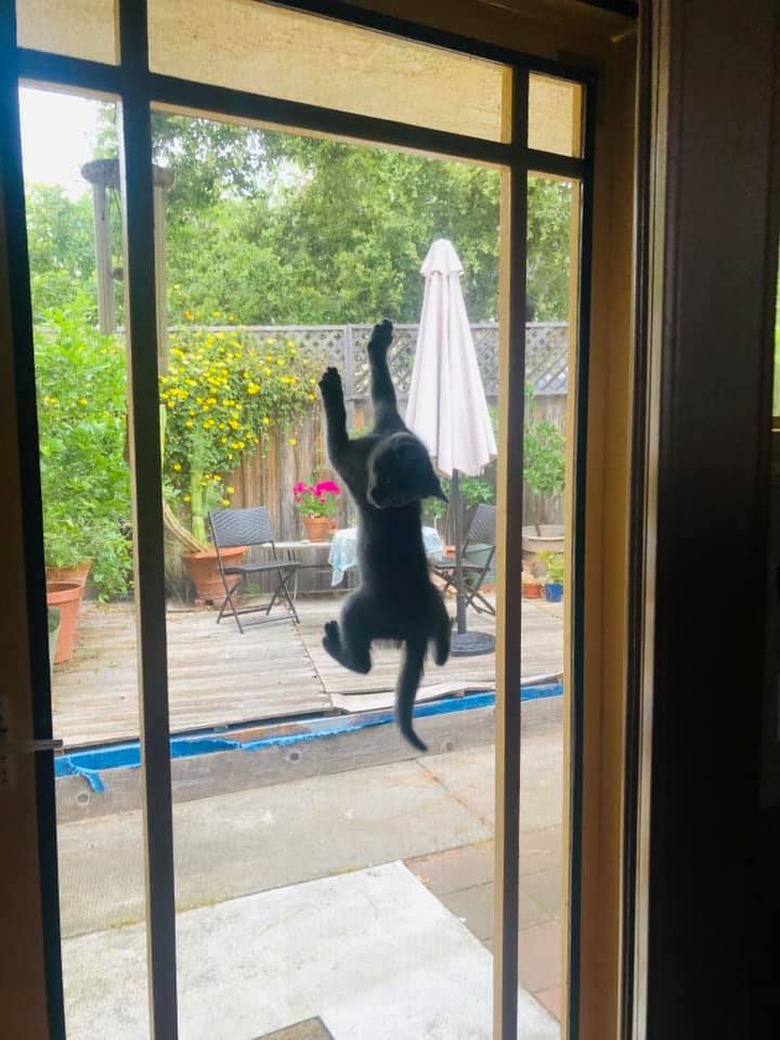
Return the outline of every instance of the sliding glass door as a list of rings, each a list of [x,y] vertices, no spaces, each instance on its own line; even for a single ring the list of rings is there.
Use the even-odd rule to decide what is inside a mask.
[[[38,691],[40,714],[64,748],[52,761],[58,813],[41,824],[58,835],[60,949],[52,942],[51,974],[62,978],[67,1036],[258,1037],[311,1020],[322,1036],[417,1037],[436,1027],[446,1036],[553,1036],[577,1014],[577,927],[579,872],[582,516],[592,145],[591,79],[580,71],[447,37],[413,39],[272,4],[171,2],[60,5],[56,33],[33,4],[18,0],[18,66],[34,337],[18,346],[35,366],[44,549],[50,567],[92,559],[91,577],[48,576],[75,587],[72,609],[47,585],[54,670]],[[372,324],[385,315],[396,323],[390,365],[404,415],[425,327],[426,256],[443,239],[453,251],[479,400],[495,449],[470,471],[447,468],[431,443],[450,502],[424,504],[423,539],[453,622],[454,655],[442,670],[429,662],[418,696],[416,726],[429,752],[412,751],[391,723],[398,650],[380,647],[367,677],[345,671],[326,655],[320,635],[356,582],[353,509],[328,462],[316,383],[329,364],[343,372],[349,430],[356,436],[372,422],[365,348]],[[210,510],[265,506],[275,544],[238,554],[257,566],[239,606],[271,605],[243,629],[224,602],[232,582],[193,568],[217,563],[209,535]],[[309,536],[303,486],[317,487],[331,526],[324,543]],[[52,125],[67,126],[69,170],[45,153]],[[265,564],[280,559],[297,565],[286,602]],[[69,609],[77,639],[67,655],[59,644]],[[461,389],[444,373],[431,400]]]

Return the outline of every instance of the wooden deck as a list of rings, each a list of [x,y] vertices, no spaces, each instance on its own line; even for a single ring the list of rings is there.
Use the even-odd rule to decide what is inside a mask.
[[[324,652],[320,643],[323,622],[338,615],[338,597],[299,598],[300,627],[289,621],[247,628],[242,636],[231,619],[217,625],[214,610],[172,609],[167,614],[169,699],[171,731],[177,733],[311,714],[358,711],[391,704],[399,658],[398,651],[380,648],[375,652],[373,672],[363,677],[343,669]],[[134,613],[131,606],[86,603],[81,608],[78,645],[71,661],[54,669],[54,732],[69,748],[138,737],[138,693]],[[523,627],[523,677],[561,672],[563,649],[562,613],[560,605],[524,600]],[[495,654],[469,658],[453,657],[441,670],[430,663],[419,697],[435,696],[449,689],[493,684],[495,672]],[[492,631],[492,620],[469,611],[468,626],[485,631]]]

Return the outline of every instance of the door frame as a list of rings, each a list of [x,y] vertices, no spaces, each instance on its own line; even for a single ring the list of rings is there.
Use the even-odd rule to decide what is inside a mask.
[[[157,379],[150,110],[155,103],[301,129],[499,164],[510,170],[510,218],[504,263],[524,273],[525,225],[521,218],[528,171],[574,177],[583,184],[578,319],[580,354],[575,388],[578,402],[574,481],[584,503],[590,301],[588,269],[592,227],[596,75],[591,68],[556,62],[383,17],[380,27],[397,35],[500,62],[513,69],[513,139],[502,144],[175,79],[148,70],[145,3],[119,0],[119,31],[122,65],[110,66],[6,45],[14,77],[40,85],[103,92],[120,100],[122,111],[129,298],[128,327],[130,342],[141,345],[131,351],[131,442],[135,478],[141,487],[161,487],[155,398],[145,392]],[[146,845],[152,1033],[168,1040],[176,1035],[175,930],[166,663],[165,614],[161,501],[157,495],[134,496],[140,649],[142,774],[155,778],[144,787],[145,832],[157,837]],[[519,835],[519,747],[520,701],[497,694],[497,819],[498,877],[495,1032],[503,1038],[516,1035]],[[528,149],[524,137],[529,72],[541,72],[582,83],[587,96],[582,160]],[[51,754],[39,754],[38,760],[42,880],[52,1033],[63,1031],[55,842],[48,838],[56,828]],[[20,411],[31,424],[19,445],[26,471],[38,477],[34,453],[35,400],[26,251],[23,247],[23,208],[21,204],[12,219],[18,229],[8,248],[26,311],[14,325],[15,365],[27,378],[19,387]],[[525,329],[523,274],[512,281],[505,305],[505,456],[522,446]],[[46,629],[39,486],[35,477],[29,483],[26,516],[37,518],[26,545],[31,647],[40,646]],[[578,637],[570,645],[570,802],[577,815],[582,805],[583,715],[581,693],[585,662]],[[570,926],[568,1036],[578,1034],[581,827],[574,826],[569,853],[570,891],[575,903]],[[519,688],[520,638],[506,636],[520,607],[519,590],[507,595],[506,626],[499,634],[505,688]],[[51,738],[50,690],[45,656],[32,654],[36,739]],[[522,524],[503,524],[499,531],[499,557],[505,573],[520,573]],[[581,595],[585,576],[583,512],[571,560],[574,597]],[[507,469],[506,501],[512,514],[522,516],[522,479]],[[17,124],[10,137],[17,165],[11,172],[17,199],[23,200]],[[342,20],[377,25],[376,16],[334,4]],[[582,610],[574,618],[574,632],[583,634]]]

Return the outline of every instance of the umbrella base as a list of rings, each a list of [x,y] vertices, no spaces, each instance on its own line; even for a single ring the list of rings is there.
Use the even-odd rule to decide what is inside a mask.
[[[453,632],[451,638],[451,648],[450,652],[452,656],[475,656],[494,652],[495,646],[495,637],[489,633],[467,632]]]

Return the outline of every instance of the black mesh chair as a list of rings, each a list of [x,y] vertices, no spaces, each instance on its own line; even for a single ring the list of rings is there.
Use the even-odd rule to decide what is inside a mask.
[[[481,594],[480,589],[493,563],[495,553],[496,533],[496,506],[481,504],[475,508],[461,551],[461,555],[465,602],[466,607],[471,606],[479,613],[488,613],[495,616],[495,607]],[[444,590],[451,588],[457,592],[455,559],[441,557],[431,563],[432,570],[444,583]],[[480,560],[474,559],[478,553]]]
[[[288,583],[300,565],[291,559],[283,559],[278,556],[268,513],[266,507],[252,507],[239,509],[212,510],[207,516],[226,597],[216,618],[219,623],[229,607],[240,631],[244,631],[239,617],[252,613],[262,613],[266,616],[257,620],[255,624],[282,621],[290,618],[298,625],[299,620]],[[237,608],[235,600],[248,580],[265,574],[276,575],[277,583],[269,603]],[[220,550],[237,546],[262,546],[271,552],[273,559],[258,563],[253,562],[225,565]],[[271,616],[270,611],[277,602],[287,607],[284,613]]]

